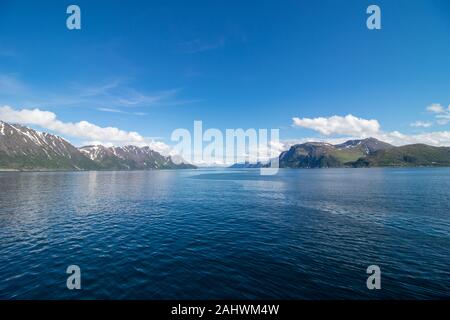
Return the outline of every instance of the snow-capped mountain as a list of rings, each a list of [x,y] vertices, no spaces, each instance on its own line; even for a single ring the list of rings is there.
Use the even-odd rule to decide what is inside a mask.
[[[341,144],[335,145],[336,148],[340,150],[345,149],[358,149],[362,151],[367,155],[375,152],[381,150],[387,149],[393,147],[393,146],[385,142],[378,140],[374,138],[365,138],[367,139],[357,140],[349,140]]]
[[[188,164],[175,164],[170,157],[166,157],[147,147],[128,146],[122,147],[89,146],[77,148],[61,137],[47,133],[43,133],[21,125],[7,123],[0,121],[0,169],[35,170],[120,170],[171,169],[196,168]]]
[[[0,168],[17,169],[59,169],[66,170],[97,169],[96,163],[85,157],[79,150],[64,139],[58,136],[37,131],[27,127],[15,124],[10,124],[0,121]]]
[[[175,164],[169,156],[164,156],[157,152],[151,149],[147,146],[141,147],[130,145],[122,147],[107,147],[100,145],[94,145],[92,146],[86,146],[79,149],[84,155],[104,168],[120,170],[135,169],[160,169],[183,168],[193,168],[195,167],[187,164]]]

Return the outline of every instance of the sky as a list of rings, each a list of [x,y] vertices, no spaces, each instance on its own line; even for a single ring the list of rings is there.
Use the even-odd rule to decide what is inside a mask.
[[[280,129],[280,140],[287,144],[310,140],[336,142],[351,138],[375,137],[398,145],[420,142],[436,145],[450,145],[450,2],[434,0],[357,1],[353,0],[283,1],[248,0],[144,1],[91,0],[55,1],[24,1],[2,0],[0,4],[0,120],[25,124],[40,130],[59,134],[78,146],[91,143],[152,145],[156,148],[171,148],[171,132],[178,128],[193,130],[194,120],[202,120],[204,128]],[[81,10],[81,31],[66,28],[67,6],[77,4]],[[381,8],[381,30],[368,30],[366,8],[373,3]]]

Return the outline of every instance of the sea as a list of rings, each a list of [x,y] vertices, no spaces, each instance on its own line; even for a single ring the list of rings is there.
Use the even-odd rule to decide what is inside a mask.
[[[215,168],[187,170],[56,172],[0,172],[0,299],[302,299],[313,300],[336,299],[368,300],[377,299],[450,299],[450,168],[284,169],[272,176],[261,176],[259,169],[233,169]],[[79,268],[80,289],[68,289],[68,267],[74,265]],[[368,288],[373,266],[378,268],[379,288]]]

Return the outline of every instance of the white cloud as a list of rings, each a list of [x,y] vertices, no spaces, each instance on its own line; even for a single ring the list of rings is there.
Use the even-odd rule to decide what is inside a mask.
[[[380,125],[377,120],[370,120],[359,118],[349,114],[344,117],[335,115],[327,118],[323,117],[313,118],[302,118],[294,117],[293,120],[295,126],[311,129],[327,136],[334,135],[346,135],[369,136],[379,132],[380,128]]]
[[[69,122],[64,122],[57,119],[56,114],[38,109],[25,109],[17,110],[8,106],[4,106],[0,108],[0,120],[7,122],[28,125],[36,125],[45,129],[51,130],[59,134],[84,139],[90,144],[94,144],[115,145],[124,145],[131,144],[139,146],[149,146],[156,151],[166,154],[170,151],[170,147],[164,143],[156,141],[151,138],[145,137],[134,131],[126,131],[113,127],[101,127],[86,121],[80,121],[75,123]]]
[[[436,116],[436,122],[441,125],[445,125],[450,122],[450,113],[446,114],[441,114]]]
[[[418,127],[427,128],[432,126],[432,123],[430,122],[419,121],[415,121],[415,122],[410,124],[410,126],[414,127]]]
[[[113,108],[108,108],[100,107],[102,108],[97,108],[98,111],[113,113],[126,114],[142,116],[147,115],[147,113],[141,112],[127,112],[119,109]]]
[[[437,146],[450,146],[450,131],[440,131],[428,132],[417,134],[406,134],[396,131],[388,132],[381,130],[380,123],[376,120],[368,120],[348,115],[344,117],[335,115],[330,117],[320,117],[311,119],[305,118],[293,118],[294,124],[296,126],[312,129],[327,137],[311,138],[307,138],[295,141],[298,143],[313,141],[327,142],[333,144],[340,143],[346,140],[357,139],[372,137],[398,146],[401,145],[421,143]],[[440,105],[434,104],[427,108],[427,110],[433,110],[432,112],[437,113],[437,119],[444,124],[450,122],[450,113]],[[432,123],[418,121],[410,125],[418,127],[430,127]],[[293,141],[289,141],[285,145],[292,145]]]
[[[450,121],[450,115],[445,115],[447,116],[437,117],[437,121],[436,122],[440,125],[445,125],[449,123]]]
[[[105,108],[101,107],[103,108],[97,108],[97,110],[105,112],[118,113],[126,113],[123,111],[118,109],[110,108]]]
[[[439,131],[410,135],[404,134],[397,131],[393,131],[379,134],[374,137],[378,139],[398,146],[403,145],[421,143],[436,146],[450,146],[450,131]]]
[[[349,140],[351,140],[360,139],[357,137],[350,136],[346,136],[344,137],[339,137],[335,138],[327,137],[309,137],[297,139],[293,139],[285,140],[281,141],[281,142],[283,146],[283,150],[287,150],[288,149],[292,146],[296,144],[300,144],[310,142],[320,142],[332,144],[334,145],[343,143]]]
[[[385,132],[380,131],[380,132],[371,136],[372,137],[391,144],[397,146],[420,143],[435,146],[450,146],[450,131],[439,131],[410,135],[404,134],[397,131]],[[311,137],[281,141],[284,145],[284,150],[295,144],[299,144],[309,142],[323,142],[333,144],[339,144],[349,140],[365,138],[360,136],[347,136],[343,137]]]
[[[435,116],[437,124],[441,125],[445,125],[449,123],[450,121],[450,104],[446,110],[441,104],[439,104],[435,103],[427,107],[427,111],[431,112],[431,113],[435,114]]]
[[[442,105],[437,103],[434,103],[432,104],[426,108],[427,110],[428,111],[434,113],[444,113],[445,111],[445,109]]]

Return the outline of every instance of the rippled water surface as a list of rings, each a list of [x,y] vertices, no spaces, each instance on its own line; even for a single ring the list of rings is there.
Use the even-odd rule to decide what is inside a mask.
[[[258,170],[191,170],[134,172],[22,173],[0,172],[0,299],[42,299],[178,299],[249,298],[352,299],[392,298],[397,299],[450,298],[450,169],[350,169],[282,170],[275,176],[260,176]],[[82,291],[66,289],[66,267],[72,264],[81,266]],[[366,286],[366,268],[373,264],[381,266],[381,291],[369,291]]]

